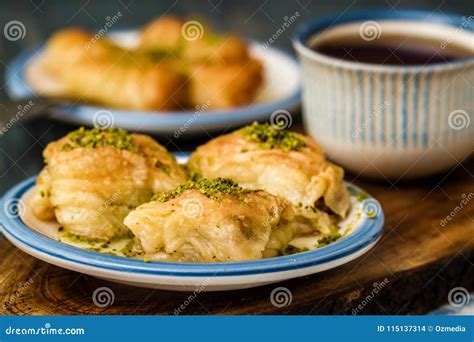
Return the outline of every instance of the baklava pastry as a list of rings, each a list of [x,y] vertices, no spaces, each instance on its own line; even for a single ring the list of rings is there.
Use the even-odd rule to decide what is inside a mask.
[[[231,35],[221,35],[216,33],[207,25],[195,20],[189,20],[174,16],[164,16],[153,21],[144,27],[140,34],[138,50],[150,52],[163,58],[172,56],[177,57],[184,63],[193,63],[204,62],[214,64],[229,64],[246,62],[250,58],[246,44],[242,39],[237,36]]]
[[[108,240],[125,236],[130,233],[123,223],[124,217],[134,208],[150,200],[154,193],[172,189],[186,181],[185,173],[166,149],[148,136],[128,133],[119,129],[88,129],[80,128],[57,141],[50,143],[44,151],[45,167],[38,178],[36,190],[29,204],[34,214],[41,219],[56,219],[67,232],[83,238]]]
[[[140,36],[139,51],[154,55],[164,63],[168,63],[171,56],[179,60],[181,64],[180,70],[188,76],[188,105],[193,107],[202,106],[212,109],[219,109],[247,105],[255,100],[264,80],[263,65],[259,60],[251,57],[247,44],[239,36],[229,35],[218,35],[207,26],[195,21],[187,21],[182,18],[167,16],[156,20],[145,27]]]
[[[196,106],[206,104],[211,108],[218,109],[241,106],[246,105],[254,101],[263,82],[263,68],[261,62],[252,58],[243,64],[202,64],[196,65],[190,76],[189,88],[191,104]]]
[[[178,72],[174,72],[172,67],[165,64],[146,64],[136,65],[131,60],[128,64],[124,59],[116,62],[109,62],[85,61],[74,66],[74,71],[65,75],[63,79],[72,96],[78,98],[86,99],[92,102],[104,104],[114,107],[138,110],[164,110],[181,109],[187,102],[186,77]]]
[[[221,179],[209,180],[201,178],[178,187],[172,191],[157,194],[151,202],[141,205],[125,217],[125,224],[139,240],[146,255],[155,255],[163,260],[198,262],[214,262],[237,261],[260,259],[265,255],[266,246],[270,239],[272,230],[289,224],[293,214],[291,207],[285,200],[261,190],[250,190],[242,188],[230,179]]]
[[[38,68],[57,82],[63,90],[63,95],[91,102],[105,104],[113,107],[142,110],[168,110],[178,108],[186,104],[187,90],[185,86],[186,76],[174,67],[177,64],[164,62],[156,63],[151,56],[120,47],[106,38],[97,39],[91,34],[81,29],[73,28],[60,31],[50,38],[42,55],[39,60],[32,64],[27,73],[28,80],[37,91],[44,93],[49,89],[43,86],[43,78],[36,77]],[[57,91],[50,95],[60,95]]]
[[[165,54],[173,53],[174,54],[180,53],[181,46],[185,41],[182,32],[182,28],[185,22],[182,18],[170,15],[166,16],[160,17],[147,24],[141,31],[139,37],[139,49],[146,51],[158,53],[162,52]]]
[[[235,179],[244,188],[265,190],[274,195],[280,196],[292,203],[297,215],[310,221],[310,225],[302,222],[300,234],[309,234],[315,229],[325,234],[331,234],[331,228],[338,219],[345,217],[350,205],[349,196],[343,184],[343,169],[327,161],[320,146],[311,138],[307,136],[282,130],[280,126],[254,123],[253,124],[229,134],[218,137],[201,146],[192,154],[188,165],[190,169],[207,178],[227,177]]]

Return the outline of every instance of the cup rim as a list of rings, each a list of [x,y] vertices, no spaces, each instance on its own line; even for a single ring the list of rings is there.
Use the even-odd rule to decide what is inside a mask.
[[[328,56],[313,50],[306,45],[307,41],[317,33],[334,26],[362,21],[379,20],[404,20],[415,21],[423,23],[447,25],[455,27],[463,27],[463,29],[474,32],[474,19],[471,21],[462,16],[454,14],[446,14],[434,13],[423,10],[399,10],[395,12],[379,9],[372,9],[370,10],[362,10],[330,15],[308,21],[297,28],[293,36],[293,45],[296,51],[300,54],[311,59],[342,68],[386,72],[429,72],[437,70],[448,70],[460,68],[470,64],[474,65],[474,56],[470,56],[447,63],[437,63],[426,65],[390,65],[374,64],[342,60],[334,57]],[[467,18],[473,17],[472,15]]]

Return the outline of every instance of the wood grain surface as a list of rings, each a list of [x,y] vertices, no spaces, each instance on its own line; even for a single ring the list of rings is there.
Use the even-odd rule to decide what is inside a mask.
[[[371,193],[381,202],[386,216],[385,232],[376,247],[363,256],[343,266],[318,274],[258,288],[227,292],[206,293],[174,292],[136,288],[113,283],[59,268],[40,261],[18,250],[3,238],[0,242],[0,311],[4,314],[133,314],[373,314],[417,314],[424,313],[446,302],[449,290],[457,286],[462,286],[470,291],[474,290],[474,184],[473,180],[474,160],[458,166],[448,173],[426,180],[407,183],[393,182],[370,182],[351,174],[346,177]],[[114,303],[102,308],[95,305],[92,299],[93,292],[98,288],[106,286],[114,292]],[[271,291],[280,286],[287,288],[291,293],[291,303],[282,307],[273,306],[270,299]],[[446,216],[452,216],[451,220],[446,220]]]

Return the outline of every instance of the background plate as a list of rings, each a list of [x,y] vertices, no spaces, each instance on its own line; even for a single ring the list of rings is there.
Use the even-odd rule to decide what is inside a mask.
[[[52,111],[52,118],[76,124],[92,126],[94,115],[100,110],[106,109],[113,114],[114,126],[135,131],[170,134],[184,129],[185,134],[202,133],[202,130],[210,131],[221,130],[236,126],[244,125],[256,120],[266,120],[274,111],[281,110],[295,111],[298,107],[300,99],[300,83],[299,68],[295,59],[283,52],[270,47],[264,48],[261,43],[249,42],[251,54],[261,60],[264,64],[265,84],[261,93],[260,100],[249,106],[230,109],[200,112],[197,110],[169,112],[147,112],[123,110],[80,104],[59,106]],[[42,52],[43,46],[27,50],[13,60],[6,71],[6,90],[10,97],[14,99],[28,98],[37,95],[25,80],[25,66]],[[110,34],[111,38],[123,45],[130,46],[134,44],[137,32],[133,30],[115,31]]]

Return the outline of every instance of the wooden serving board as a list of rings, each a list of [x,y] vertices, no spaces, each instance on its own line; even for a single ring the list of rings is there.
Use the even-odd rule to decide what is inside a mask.
[[[453,287],[461,286],[470,291],[474,291],[474,160],[470,160],[448,173],[434,178],[407,183],[395,182],[370,182],[350,174],[345,178],[370,192],[381,202],[386,218],[385,231],[381,240],[374,249],[353,262],[326,272],[263,287],[229,292],[205,293],[186,293],[136,288],[105,281],[56,267],[38,260],[18,250],[4,238],[0,238],[0,312],[4,314],[174,314],[178,311],[182,314],[403,314],[422,314],[446,302],[448,293]],[[103,308],[95,306],[92,299],[93,291],[104,286],[110,288],[115,296],[113,304]],[[291,304],[281,307],[273,306],[270,300],[271,292],[277,287],[284,287],[291,291]],[[450,221],[442,221],[449,215],[453,216]]]

